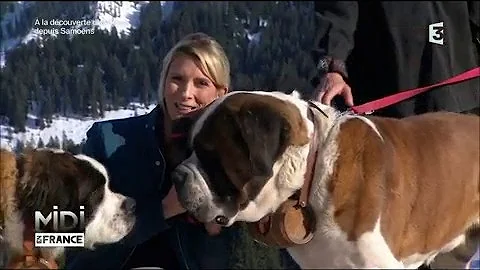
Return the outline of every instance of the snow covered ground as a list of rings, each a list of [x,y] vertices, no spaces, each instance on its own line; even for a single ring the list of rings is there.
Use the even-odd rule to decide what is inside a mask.
[[[87,130],[97,121],[125,118],[137,115],[142,115],[151,111],[156,106],[153,104],[147,107],[141,105],[137,103],[131,103],[132,109],[122,109],[115,111],[105,111],[105,117],[96,119],[88,118],[81,119],[62,117],[64,116],[55,116],[52,120],[52,124],[42,130],[34,124],[36,117],[32,114],[28,114],[28,118],[26,128],[26,132],[14,133],[12,127],[2,124],[0,126],[0,147],[9,149],[13,149],[17,144],[18,140],[26,143],[32,140],[37,145],[40,138],[46,145],[51,138],[55,138],[56,135],[61,145],[63,136],[65,132],[66,137],[71,140],[76,144],[81,143],[86,137]]]

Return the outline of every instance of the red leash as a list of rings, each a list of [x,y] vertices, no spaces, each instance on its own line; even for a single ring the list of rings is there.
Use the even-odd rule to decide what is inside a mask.
[[[370,113],[374,111],[391,105],[402,101],[427,91],[435,87],[456,83],[477,77],[480,77],[480,66],[472,69],[439,83],[423,87],[413,89],[405,91],[392,95],[376,100],[369,102],[356,106],[351,107],[350,110],[357,114],[363,114]]]

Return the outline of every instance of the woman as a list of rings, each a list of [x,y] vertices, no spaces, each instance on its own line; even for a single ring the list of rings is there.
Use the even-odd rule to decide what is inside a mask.
[[[159,85],[159,105],[151,112],[142,116],[98,122],[93,125],[87,133],[87,140],[82,152],[95,158],[105,165],[110,175],[110,189],[135,199],[137,220],[136,225],[131,234],[118,243],[98,247],[94,250],[68,251],[66,259],[66,269],[75,269],[97,268],[106,269],[129,269],[134,267],[155,266],[167,269],[199,269],[228,268],[231,237],[236,227],[220,229],[214,225],[208,225],[209,234],[204,227],[186,222],[182,215],[185,211],[178,202],[175,191],[169,178],[168,165],[165,161],[165,134],[169,132],[170,122],[179,118],[206,105],[228,92],[230,83],[230,68],[228,59],[223,49],[214,39],[203,33],[196,33],[187,36],[177,43],[165,57]]]

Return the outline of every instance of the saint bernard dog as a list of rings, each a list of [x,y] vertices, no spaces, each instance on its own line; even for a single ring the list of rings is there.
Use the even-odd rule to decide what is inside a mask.
[[[332,107],[314,102],[321,113],[315,113],[315,123],[307,113],[312,105],[301,99],[297,93],[289,94],[258,91],[249,92],[237,91],[220,98],[205,109],[192,128],[190,140],[193,153],[176,168],[172,175],[181,204],[201,222],[216,222],[228,227],[238,221],[255,222],[274,211],[303,185],[310,145],[315,128],[318,141],[318,152],[308,201],[317,219],[313,240],[305,244],[287,248],[291,255],[302,268],[416,268],[425,263],[430,263],[437,254],[450,251],[462,243],[468,230],[479,223],[479,159],[480,153],[479,136],[480,116],[439,112],[398,119],[342,113]]]
[[[80,154],[76,155],[56,149],[43,148],[26,151],[18,155],[5,149],[0,149],[0,266],[5,266],[14,257],[24,253],[23,247],[24,241],[32,241],[24,238],[24,234],[29,227],[32,232],[34,224],[34,212],[38,210],[45,216],[52,211],[54,205],[58,206],[58,210],[79,211],[80,206],[84,206],[85,227],[85,248],[94,249],[95,244],[113,243],[119,241],[131,231],[135,223],[134,209],[136,202],[132,199],[111,191],[109,187],[109,176],[105,167],[93,158]],[[63,254],[63,248],[39,248],[43,257],[54,260]]]

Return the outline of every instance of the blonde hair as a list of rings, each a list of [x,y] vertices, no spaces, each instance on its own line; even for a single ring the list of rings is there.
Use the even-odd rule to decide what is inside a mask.
[[[164,89],[166,78],[171,64],[177,54],[183,54],[193,58],[198,63],[201,70],[213,83],[217,89],[224,88],[230,89],[230,64],[227,56],[223,48],[215,39],[204,33],[198,32],[187,35],[176,44],[167,54],[163,60],[163,62],[158,91],[158,95],[161,106],[164,107]]]

